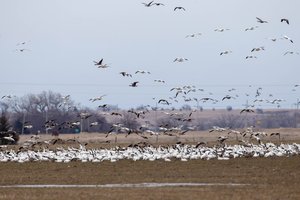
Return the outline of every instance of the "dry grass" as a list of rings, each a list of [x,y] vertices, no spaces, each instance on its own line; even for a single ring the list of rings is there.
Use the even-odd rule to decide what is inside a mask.
[[[200,160],[194,160],[187,162],[182,162],[178,160],[174,160],[171,162],[157,161],[153,162],[147,161],[139,161],[123,160],[115,163],[107,162],[103,162],[99,164],[74,162],[66,164],[62,163],[43,162],[27,163],[22,164],[14,163],[4,163],[0,165],[1,175],[1,185],[12,184],[97,184],[120,183],[166,182],[188,182],[211,183],[239,183],[252,184],[247,186],[212,186],[190,187],[179,187],[173,188],[169,187],[157,188],[122,188],[116,189],[101,188],[74,189],[70,188],[66,189],[47,189],[43,188],[37,189],[0,189],[0,199],[80,199],[84,198],[89,199],[198,199],[202,198],[211,199],[300,199],[300,193],[299,189],[300,179],[300,156],[286,158],[243,158],[224,161],[212,160],[208,161]]]

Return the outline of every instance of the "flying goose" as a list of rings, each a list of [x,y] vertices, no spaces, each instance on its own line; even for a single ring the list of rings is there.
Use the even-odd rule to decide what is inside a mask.
[[[95,66],[97,66],[99,68],[108,68],[109,67],[108,64],[103,64],[103,57],[101,60],[97,62],[98,61],[93,61]]]
[[[151,5],[162,6],[166,6],[162,3],[156,2],[158,3],[154,3]]]
[[[94,63],[94,65],[99,66],[97,65],[102,65],[103,59],[103,57],[101,60],[97,62],[98,61],[93,61]]]
[[[283,18],[282,17],[281,22],[286,22],[289,26],[289,20],[285,18]]]
[[[227,29],[222,28],[218,28],[213,31],[219,32],[223,32],[229,30],[231,29],[229,29],[225,28]]]
[[[188,61],[188,59],[186,58],[175,58],[173,62],[181,62]]]
[[[284,53],[284,55],[291,54],[295,54],[299,55],[299,52],[289,51],[288,51]]]
[[[289,37],[286,35],[284,35],[283,38],[280,39],[285,39],[291,41],[289,42],[293,43],[293,40]]]
[[[100,105],[97,107],[101,108],[105,108],[109,105],[107,104],[102,104],[104,105]]]
[[[265,50],[265,48],[263,47],[259,47],[257,48],[253,48],[251,51],[251,52]]]
[[[128,77],[132,77],[132,75],[126,72],[120,72],[120,73],[123,77],[127,76]]]
[[[227,137],[229,136],[219,136],[218,138],[218,142],[222,143],[229,138]]]
[[[235,99],[235,97],[228,95],[227,95],[221,99],[223,100],[221,101],[224,101],[226,99]]]
[[[228,54],[233,52],[229,50],[228,50],[221,52],[220,55],[223,55]]]
[[[245,31],[251,31],[256,29],[257,27],[258,29],[258,26],[254,26],[252,27],[246,28]]]
[[[142,70],[138,70],[134,73],[137,74],[139,73],[144,74],[152,74],[148,71]]]
[[[93,102],[97,101],[102,100],[104,96],[107,96],[105,95],[101,95],[103,96],[95,97],[88,100]]]
[[[5,95],[0,98],[2,99],[6,98],[11,99],[12,97],[12,95]]]
[[[158,104],[162,104],[169,105],[171,104],[166,100],[164,99],[160,99],[158,102]]]
[[[99,125],[99,122],[95,121],[95,122],[90,123],[89,127],[90,125],[90,127]]]
[[[141,3],[145,5],[145,7],[149,7],[152,6],[153,1],[152,1],[148,3],[143,3],[145,2]]]
[[[186,36],[185,38],[191,37],[195,37],[203,34],[199,33],[195,33],[197,34],[191,34]]]
[[[180,6],[177,7],[176,8],[175,6],[174,11],[179,10],[184,10],[185,12],[185,8]]]
[[[26,43],[25,41],[23,42],[17,43],[16,46],[23,45],[27,44]]]
[[[241,115],[243,112],[249,113],[253,112],[251,113],[254,113],[254,110],[246,108],[247,109],[242,109],[240,112]]]
[[[137,87],[137,84],[140,82],[136,81],[132,83],[128,86],[133,87]]]
[[[154,80],[154,82],[165,83],[165,81],[163,80],[158,79]]]
[[[266,38],[274,42],[278,41],[277,40],[277,38]]]
[[[252,58],[256,59],[258,57],[251,55],[248,56],[247,55],[245,59],[254,59]]]
[[[256,18],[258,23],[268,23],[268,22],[261,19],[257,17]]]
[[[123,115],[117,112],[112,112],[111,115],[116,116],[121,116]]]

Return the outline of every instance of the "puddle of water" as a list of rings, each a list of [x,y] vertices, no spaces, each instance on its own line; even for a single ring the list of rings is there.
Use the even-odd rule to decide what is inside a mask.
[[[65,185],[53,184],[33,185],[1,185],[0,188],[145,188],[166,187],[187,187],[208,186],[245,186],[250,184],[227,183],[137,183],[135,184],[112,184],[92,185]]]

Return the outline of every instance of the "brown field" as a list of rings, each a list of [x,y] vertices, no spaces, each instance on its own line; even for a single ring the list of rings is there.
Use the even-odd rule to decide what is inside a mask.
[[[237,183],[250,185],[232,186],[200,186],[145,188],[0,188],[0,199],[133,199],[229,199],[300,199],[300,156],[292,157],[260,158],[241,158],[224,161],[214,160],[193,160],[186,162],[175,160],[170,162],[160,161],[138,161],[124,160],[115,162],[89,163],[74,162],[68,163],[41,162],[19,163],[0,163],[1,179],[0,185],[31,184],[85,184],[97,184],[144,183],[149,182],[168,183]],[[75,137],[82,142],[90,142],[86,147],[114,146],[114,135],[104,139],[104,134],[92,133],[84,133],[73,135],[59,135],[64,140]],[[172,143],[176,141],[189,142],[206,141],[213,144],[218,134],[212,134],[207,132],[192,132],[186,135],[175,138],[161,137],[158,143]],[[281,142],[288,142],[299,141],[299,129],[279,129],[282,135]],[[118,144],[126,145],[132,143],[140,142],[139,136],[127,136],[119,135]],[[277,138],[265,138],[265,141],[279,142]],[[52,139],[52,136],[42,136],[42,140]],[[28,136],[21,136],[21,143],[26,140]],[[104,140],[111,140],[111,144],[104,144]],[[155,143],[155,137],[148,141]],[[269,133],[277,130],[265,130]],[[231,142],[236,141],[233,136]],[[68,144],[60,144],[64,146]]]

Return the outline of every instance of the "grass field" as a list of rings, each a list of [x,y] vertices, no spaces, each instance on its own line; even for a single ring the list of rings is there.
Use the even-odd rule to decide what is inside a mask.
[[[98,184],[118,184],[143,183],[225,183],[248,184],[235,186],[231,185],[191,186],[172,187],[142,188],[63,188],[0,188],[0,199],[120,199],[173,199],[276,199],[300,199],[300,156],[295,156],[291,157],[255,158],[244,158],[232,159],[224,161],[216,160],[191,160],[187,162],[183,162],[175,159],[170,162],[160,161],[142,161],[122,160],[115,162],[106,161],[99,163],[91,163],[93,162],[82,163],[77,161],[68,163],[38,162],[18,163],[12,162],[4,163],[0,163],[0,168],[1,174],[0,185],[34,184],[32,185],[45,184],[74,185],[79,184],[85,185]],[[82,134],[78,135],[62,135],[61,138],[65,139],[74,137],[83,142],[89,142],[88,147],[94,148],[102,146],[103,135],[91,134]],[[286,130],[280,130],[283,142],[299,141],[298,135],[299,129],[290,129]],[[214,138],[207,133],[191,133],[193,135],[176,138],[184,142],[186,138],[194,138],[200,134],[200,139],[209,142],[213,142]],[[124,144],[129,144],[134,137],[124,138],[120,136],[120,141]],[[276,138],[272,138],[273,142],[278,142]],[[21,141],[27,140],[22,135]],[[111,146],[116,144],[104,144]],[[219,134],[215,134],[215,139]],[[168,142],[168,140],[163,140],[163,142]],[[48,139],[45,135],[44,139]]]
[[[135,161],[124,160],[113,163],[109,162],[95,163],[87,163],[75,162],[67,163],[40,162],[17,164],[19,163],[1,163],[0,167],[1,173],[1,185],[28,184],[101,184],[124,183],[164,182],[177,183],[183,182],[198,183],[235,183],[250,184],[243,186],[206,186],[184,187],[139,188],[24,188],[0,188],[0,199],[115,199],[214,199],[300,199],[300,193],[299,187],[300,183],[300,156],[286,158],[246,158],[234,159],[226,161],[210,160],[192,160],[185,163],[175,159],[171,162],[157,161],[153,162],[147,161]]]

